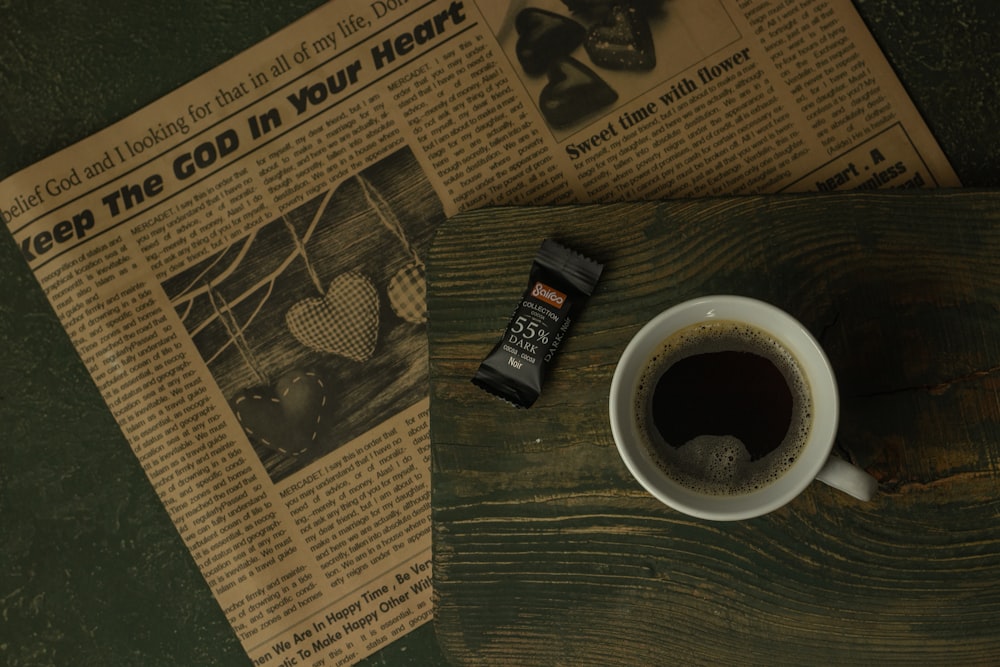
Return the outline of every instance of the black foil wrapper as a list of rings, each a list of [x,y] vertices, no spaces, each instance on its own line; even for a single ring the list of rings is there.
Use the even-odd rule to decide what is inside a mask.
[[[527,286],[502,337],[482,363],[472,380],[475,385],[518,407],[528,408],[537,400],[548,369],[566,338],[569,328],[592,293],[603,269],[602,265],[550,239],[545,239],[533,262]]]

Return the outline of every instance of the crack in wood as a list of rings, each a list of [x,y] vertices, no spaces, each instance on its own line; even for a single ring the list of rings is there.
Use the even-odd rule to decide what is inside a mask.
[[[888,494],[901,494],[925,491],[962,482],[977,481],[985,479],[992,479],[996,480],[998,471],[992,470],[977,470],[956,472],[926,481],[914,480],[901,480],[895,479],[879,481],[879,493]]]
[[[955,385],[978,380],[997,374],[1000,370],[1000,365],[996,365],[989,368],[978,370],[947,380],[932,384],[924,384],[878,391],[860,394],[856,394],[851,398],[874,398],[914,392],[926,392],[930,395],[937,396],[944,394]]]

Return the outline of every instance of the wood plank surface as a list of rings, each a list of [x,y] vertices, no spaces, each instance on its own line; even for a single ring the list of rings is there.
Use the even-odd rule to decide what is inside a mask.
[[[733,198],[554,208],[498,208],[464,213],[443,224],[429,261],[430,355],[436,633],[443,650],[458,665],[999,664],[1000,656],[1000,200],[994,191],[939,191]],[[722,524],[692,519],[659,504],[631,479],[615,449],[608,424],[607,393],[618,356],[630,337],[653,315],[684,299],[711,293],[736,293],[768,300],[798,317],[824,345],[840,381],[842,413],[836,451],[880,480],[875,500],[864,504],[816,482],[789,505],[762,518]],[[534,252],[550,236],[606,264],[604,276],[564,347],[536,405],[519,411],[473,387],[469,378],[500,335],[525,284]]]

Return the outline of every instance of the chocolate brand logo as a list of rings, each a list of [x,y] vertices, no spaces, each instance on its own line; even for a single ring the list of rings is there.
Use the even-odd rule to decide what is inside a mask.
[[[553,306],[558,309],[562,307],[566,300],[566,295],[559,291],[540,282],[536,282],[532,290],[531,295]]]

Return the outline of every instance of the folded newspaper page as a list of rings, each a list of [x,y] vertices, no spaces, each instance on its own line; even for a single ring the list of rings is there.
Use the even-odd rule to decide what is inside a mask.
[[[957,178],[848,0],[543,0],[505,3],[467,0],[344,0],[329,4],[130,117],[0,183],[0,212],[254,665],[345,665],[363,658],[432,618],[428,406],[424,261],[436,225],[460,210],[492,204],[542,204],[797,191],[958,186]]]

